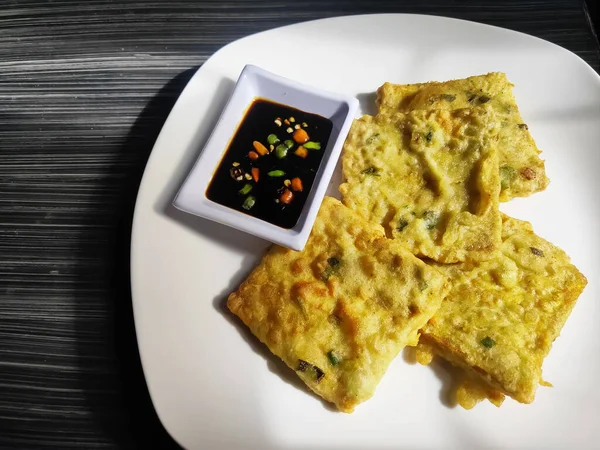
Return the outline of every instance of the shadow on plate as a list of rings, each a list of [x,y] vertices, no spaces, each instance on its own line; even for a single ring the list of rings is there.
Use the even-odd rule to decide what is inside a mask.
[[[410,365],[415,365],[417,364],[416,353],[416,348],[414,347],[405,347],[402,352],[402,359],[407,363]]]
[[[439,392],[439,400],[446,408],[455,408],[457,405],[456,393],[460,385],[464,379],[464,372],[447,361],[440,357],[434,357],[433,361],[427,366],[441,382],[441,386]],[[411,365],[418,364],[416,357],[416,347],[406,347],[402,353],[402,357],[405,362]]]
[[[457,405],[456,393],[460,385],[464,379],[464,372],[447,361],[439,357],[435,357],[429,366],[438,379],[441,381],[441,385],[439,393],[439,399],[443,405],[449,408],[455,408]]]
[[[364,93],[357,94],[356,98],[359,100],[360,108],[363,114],[367,114],[373,116],[377,114],[377,110],[376,101],[377,96],[376,92],[370,92]]]
[[[133,213],[139,186],[146,164],[158,135],[177,99],[198,68],[193,67],[174,77],[149,101],[132,126],[120,150],[123,154],[135,155],[135,160],[125,169],[117,167],[114,172],[123,173],[119,204],[114,207],[119,210],[114,233],[114,246],[106,250],[106,260],[110,262],[108,278],[111,282],[107,288],[107,317],[103,327],[105,338],[101,348],[90,349],[86,339],[77,339],[78,350],[82,358],[89,358],[91,353],[103,365],[104,377],[85,376],[82,380],[82,391],[86,393],[86,400],[92,412],[92,420],[112,442],[124,448],[146,448],[177,449],[181,448],[166,431],[159,419],[151,401],[142,368],[135,330],[130,285],[130,250]],[[90,332],[88,319],[91,312],[86,309],[82,314],[82,319],[75,322],[82,328],[76,331],[82,336],[88,336]],[[109,382],[115,385],[115,393],[110,390]],[[100,351],[107,352],[101,356]]]
[[[235,85],[234,81],[224,78],[220,82],[213,94],[209,110],[213,112],[201,124],[184,151],[181,161],[163,189],[155,205],[155,211],[182,225],[186,228],[200,235],[229,249],[245,252],[254,252],[265,245],[263,241],[248,234],[196,216],[179,210],[173,206],[172,202],[188,174],[197,160],[220,116],[230,96]]]

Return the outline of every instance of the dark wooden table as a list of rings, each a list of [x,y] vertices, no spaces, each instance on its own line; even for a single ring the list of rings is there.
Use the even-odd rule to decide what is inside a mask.
[[[129,290],[128,258],[131,217],[137,188],[151,148],[174,102],[195,70],[221,46],[246,35],[282,25],[324,17],[362,13],[405,12],[452,16],[501,26],[538,36],[572,50],[598,71],[598,45],[582,3],[576,0],[370,1],[297,0],[247,1],[84,1],[0,0],[0,449],[41,448],[177,448],[157,420],[145,387],[136,345]]]

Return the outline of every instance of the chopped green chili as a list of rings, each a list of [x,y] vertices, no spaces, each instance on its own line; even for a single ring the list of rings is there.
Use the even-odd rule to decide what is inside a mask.
[[[285,175],[285,172],[282,170],[274,170],[269,172],[266,174],[270,177],[281,177]]]
[[[253,187],[251,184],[248,183],[243,186],[243,188],[238,192],[242,195],[246,195],[251,191]]]
[[[431,141],[433,137],[433,131],[429,130],[425,136],[425,140],[428,142],[432,142]]]
[[[267,138],[267,140],[270,145],[274,145],[280,142],[279,138],[274,134],[270,134]]]
[[[309,141],[305,143],[304,142],[303,147],[309,150],[320,150],[321,148],[321,146],[319,142],[318,142]]]
[[[288,152],[288,149],[283,145],[281,144],[277,146],[275,152],[276,156],[278,159],[282,159],[286,157]]]
[[[481,96],[480,96],[478,100],[480,104],[483,104],[488,102],[492,99],[489,96],[483,95]]]
[[[291,140],[286,140],[285,139],[284,144],[287,149],[291,149],[294,145],[294,142]]]
[[[442,94],[441,97],[444,100],[450,102],[452,102],[456,100],[456,96],[452,94]]]

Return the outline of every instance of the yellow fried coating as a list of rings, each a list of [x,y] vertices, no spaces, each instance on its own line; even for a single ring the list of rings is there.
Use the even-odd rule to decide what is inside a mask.
[[[229,295],[228,306],[274,354],[281,358],[313,391],[345,412],[352,412],[355,406],[371,397],[390,363],[404,346],[416,344],[418,331],[439,308],[445,283],[444,277],[435,269],[418,260],[397,242],[385,238],[382,227],[367,222],[335,199],[326,196],[305,249],[301,253],[274,245],[259,265],[237,291]]]
[[[402,85],[386,83],[377,90],[377,102],[380,114],[386,115],[415,110],[444,109],[450,110],[487,105],[493,108],[499,117],[500,123],[498,150],[502,188],[499,201],[507,201],[515,197],[525,197],[545,189],[549,183],[545,170],[544,162],[539,156],[540,152],[528,130],[527,126],[523,121],[512,93],[513,86],[504,73],[488,73],[490,74],[443,82]]]
[[[504,393],[523,403],[532,403],[538,385],[542,383],[542,364],[587,282],[563,251],[534,233],[530,224],[503,215],[502,245],[497,257],[489,261],[448,266],[435,265],[448,276],[451,286],[450,291],[439,310],[423,329],[417,357],[419,362],[427,364],[429,359],[428,353],[432,351],[467,371],[478,379],[479,383],[470,382],[460,388],[457,396],[460,404],[469,409],[479,400],[487,396],[499,404]]]
[[[498,210],[499,182],[497,155],[494,145],[497,123],[493,111],[483,108],[476,109],[420,111],[386,116],[366,116],[354,121],[344,146],[343,157],[343,174],[345,182],[340,187],[344,203],[370,221],[381,224],[385,229],[388,237],[398,239],[414,254],[445,263],[461,261],[489,259],[500,244],[500,214]]]

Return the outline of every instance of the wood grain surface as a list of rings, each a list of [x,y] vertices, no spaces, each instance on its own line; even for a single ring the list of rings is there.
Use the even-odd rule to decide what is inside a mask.
[[[324,17],[377,12],[414,12],[464,18],[522,31],[552,41],[574,52],[598,71],[598,48],[580,2],[575,0],[369,1],[309,1],[275,0],[266,2],[237,0],[211,1],[0,1],[0,449],[177,448],[158,422],[147,394],[137,352],[129,291],[128,259],[130,223],[136,191],[150,150],[175,100],[197,67],[221,46],[246,35],[282,25]]]

